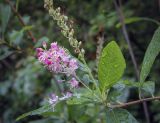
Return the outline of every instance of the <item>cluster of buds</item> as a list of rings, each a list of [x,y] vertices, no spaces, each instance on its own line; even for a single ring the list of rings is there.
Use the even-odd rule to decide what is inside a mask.
[[[68,17],[62,14],[61,15],[60,8],[61,7],[59,7],[55,9],[54,9],[53,5],[53,1],[51,0],[44,0],[44,7],[48,10],[49,14],[49,15],[53,17],[53,19],[57,21],[57,24],[61,29],[62,34],[69,40],[70,45],[74,48],[75,48],[75,52],[78,53],[80,58],[83,57],[84,57],[84,51],[85,50],[81,49],[80,50],[81,42],[77,42],[79,41],[75,38],[74,37],[74,29],[73,29],[71,24],[69,22]]]

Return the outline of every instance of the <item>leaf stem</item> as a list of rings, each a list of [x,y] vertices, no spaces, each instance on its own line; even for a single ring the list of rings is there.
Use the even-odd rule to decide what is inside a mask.
[[[89,88],[86,84],[81,81],[79,77],[75,75],[74,77],[84,86],[91,92],[92,92],[95,97],[100,100],[102,100],[98,97],[99,96],[95,94],[94,91]]]
[[[84,83],[83,83],[77,75],[74,75],[75,78],[84,86],[90,91],[92,92],[92,90]]]
[[[83,63],[87,68],[89,76],[92,80],[95,86],[98,87],[98,86],[92,74],[92,73],[85,60],[83,56],[82,61]]]

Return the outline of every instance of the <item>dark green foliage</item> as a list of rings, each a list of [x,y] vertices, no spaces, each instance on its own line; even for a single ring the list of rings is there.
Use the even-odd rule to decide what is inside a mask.
[[[106,122],[109,123],[138,123],[136,119],[126,110],[124,109],[109,109],[106,113]]]
[[[143,60],[142,67],[140,75],[140,82],[144,82],[148,75],[155,60],[155,59],[159,53],[160,51],[160,26],[155,32],[151,41],[148,47]]]

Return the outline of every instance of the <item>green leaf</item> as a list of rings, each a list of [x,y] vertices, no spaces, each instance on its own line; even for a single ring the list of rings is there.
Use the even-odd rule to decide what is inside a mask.
[[[94,102],[98,102],[99,100],[98,98],[97,100],[97,95],[96,97],[94,93],[98,94],[98,92],[96,90],[92,92],[91,92],[88,90],[84,88],[79,88],[81,89],[74,90],[76,91],[71,99],[67,100],[67,104],[70,105],[77,105],[84,104],[92,102],[93,103]]]
[[[152,95],[150,96],[153,96],[155,91],[155,82],[149,81],[145,82],[144,82],[141,89],[150,94]]]
[[[159,54],[160,50],[160,26],[155,32],[151,41],[148,47],[144,57],[141,70],[140,75],[140,82],[144,82],[148,75],[154,62],[157,55]]]
[[[41,47],[42,46],[42,42],[45,41],[47,44],[49,41],[49,39],[48,38],[44,36],[45,37],[40,38],[37,42],[34,47]]]
[[[118,82],[118,83],[114,85],[112,89],[111,88],[108,94],[107,99],[107,100],[113,102],[119,102],[117,101],[122,102],[126,102],[129,96],[129,88],[126,88],[128,87],[124,84],[120,82]]]
[[[123,109],[109,109],[108,111],[107,109],[106,116],[106,122],[109,123],[138,123],[138,121],[131,115],[133,114],[130,114],[127,110]]]
[[[24,34],[25,31],[30,30],[34,27],[32,26],[26,26],[24,27],[20,30],[19,31],[13,30],[9,36],[10,38],[10,42],[16,45],[19,45],[21,42],[23,38]]]
[[[147,21],[152,22],[158,25],[159,27],[160,25],[160,23],[157,21],[153,19],[144,17],[129,17],[131,18],[126,18],[125,20],[125,24],[129,24],[141,21]],[[116,28],[120,28],[121,27],[121,23],[117,23],[119,24],[116,24]]]
[[[44,105],[43,107],[37,109],[24,114],[23,114],[16,119],[16,121],[17,121],[31,115],[40,115],[44,113],[49,111],[49,110],[53,108],[49,103],[48,105]]]
[[[22,30],[19,31],[13,30],[9,36],[10,40],[10,42],[16,45],[19,45],[20,44],[23,37],[23,35],[24,35]]]
[[[8,47],[3,47],[2,49],[1,47],[0,54],[0,61],[8,57],[12,54],[14,53],[14,51],[10,51]]]
[[[98,67],[98,76],[100,83],[100,87],[102,90],[102,91],[106,88],[108,88],[117,83],[118,81],[122,76],[124,72],[124,70],[126,67],[125,59],[124,58],[119,47],[115,41],[110,42],[103,50],[100,59]]]
[[[133,82],[126,80],[122,82],[124,83],[122,84],[124,84],[129,87],[133,87],[140,88],[141,86],[141,88],[145,93],[150,94],[152,95],[150,96],[153,96],[155,91],[155,82],[149,81],[147,81],[142,84],[139,82]]]
[[[89,76],[90,75],[87,74],[83,75],[82,80],[84,83],[89,84],[91,81],[92,83],[92,81]]]
[[[4,36],[5,31],[9,20],[11,14],[11,10],[10,6],[1,4],[0,7],[1,12],[0,10],[1,14],[0,12],[1,16],[2,28],[2,35]]]
[[[68,100],[67,99],[67,104],[70,105],[78,105],[83,104],[88,102],[92,102],[88,99],[83,97],[77,98],[78,97],[74,97],[72,98]]]

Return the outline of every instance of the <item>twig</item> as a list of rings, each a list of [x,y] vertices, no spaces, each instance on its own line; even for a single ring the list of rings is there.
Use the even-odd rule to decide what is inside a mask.
[[[125,23],[124,19],[125,21],[125,19],[123,15],[122,11],[120,7],[117,3],[116,0],[114,2],[117,12],[119,16],[120,23],[122,24],[122,31],[125,39],[128,45],[130,56],[131,54],[131,58],[134,66],[135,72],[137,79],[139,79],[139,72],[135,57],[133,51],[132,47],[131,46],[131,42],[128,35],[127,29]]]
[[[118,0],[119,4],[120,5],[118,5],[116,0],[114,0],[115,7],[117,12],[119,16],[120,23],[122,24],[122,31],[125,39],[127,43],[129,48],[129,52],[131,56],[131,57],[134,67],[137,79],[139,80],[139,73],[138,66],[136,62],[135,56],[134,55],[133,50],[131,46],[131,42],[128,35],[127,29],[125,23],[125,19],[123,15],[123,13],[121,9],[121,0]],[[146,102],[143,102],[143,106],[145,115],[147,122],[148,123],[150,123],[150,121],[148,109]],[[141,100],[141,95],[139,96],[140,98]]]
[[[111,105],[108,107],[113,108],[121,108],[126,107],[132,105],[141,103],[154,100],[160,100],[160,96],[156,96],[158,97],[154,97],[142,99],[138,100],[125,103],[117,105]]]
[[[22,26],[26,26],[25,22],[23,20],[21,15],[20,14],[12,4],[10,0],[5,0],[10,6],[12,10],[18,18],[20,23],[21,23]],[[33,40],[31,41],[36,42],[36,39],[33,35],[31,31],[27,30],[28,36]]]

